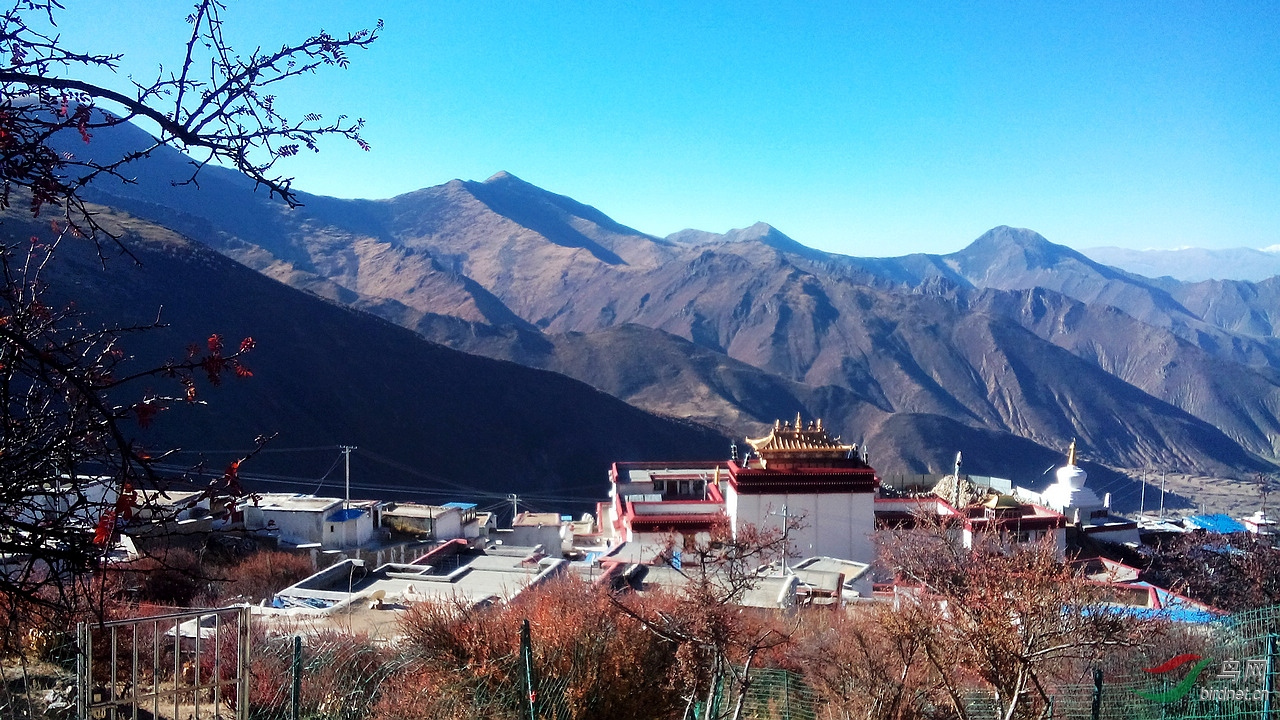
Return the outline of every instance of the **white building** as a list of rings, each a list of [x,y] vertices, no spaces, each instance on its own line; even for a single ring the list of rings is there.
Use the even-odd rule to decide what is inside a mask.
[[[557,513],[520,512],[513,520],[508,544],[524,547],[542,547],[548,556],[558,558],[563,557],[564,538],[562,531],[562,517]]]
[[[855,446],[830,440],[819,419],[804,427],[798,415],[795,424],[776,422],[769,436],[745,440],[751,448],[746,457],[725,462],[641,463],[615,463],[610,470],[611,502],[599,506],[602,528],[610,544],[625,542],[652,549],[674,542],[677,548],[689,542],[705,542],[719,526],[736,534],[745,526],[785,533],[792,558],[822,556],[870,564],[875,558],[875,497],[879,479]],[[856,592],[870,596],[870,578],[859,577]]]
[[[1262,536],[1275,536],[1280,535],[1280,523],[1270,517],[1263,510],[1258,510],[1253,515],[1246,518],[1242,518],[1240,521],[1247,531]]]
[[[344,549],[358,547],[369,542],[374,534],[374,520],[372,512],[377,505],[376,501],[354,501],[344,504],[343,499],[318,497],[302,494],[266,493],[256,497],[253,505],[244,508],[246,529],[276,529],[279,533],[279,540],[282,544],[298,546],[319,544],[322,549]]]
[[[428,536],[431,540],[440,541],[450,540],[464,537],[464,518],[463,509],[454,505],[433,505],[405,502],[385,504],[379,511],[382,527],[406,533],[416,533]],[[472,509],[470,521],[474,522],[474,511]]]
[[[661,547],[671,540],[682,546],[686,540],[692,542],[706,542],[716,526],[728,523],[720,487],[725,468],[723,463],[702,462],[668,463],[647,462],[643,463],[614,463],[610,470],[610,503],[599,506],[602,528],[608,535],[607,540],[612,544],[627,542],[650,547]]]

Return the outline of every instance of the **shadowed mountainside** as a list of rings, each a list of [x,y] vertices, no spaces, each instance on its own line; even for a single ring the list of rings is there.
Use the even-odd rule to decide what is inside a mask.
[[[187,345],[219,332],[231,342],[254,336],[259,344],[246,360],[255,376],[201,391],[208,407],[175,403],[148,429],[129,427],[148,448],[183,447],[173,462],[195,464],[202,455],[217,468],[233,456],[221,451],[251,447],[254,436],[279,433],[266,454],[254,459],[245,472],[318,479],[336,458],[336,450],[316,453],[274,452],[270,450],[353,444],[362,450],[352,457],[353,487],[384,496],[469,499],[488,493],[574,498],[561,506],[582,507],[601,493],[604,469],[614,460],[701,459],[723,457],[730,442],[722,435],[692,423],[654,416],[562,375],[466,354],[427,341],[393,324],[289,288],[172,233],[127,216],[105,216],[107,222],[125,229],[124,241],[142,263],[111,257],[104,268],[86,243],[64,242],[46,276],[53,302],[73,302],[84,311],[86,324],[148,324],[160,313],[168,327],[126,336],[124,344],[133,368],[149,367],[182,355]],[[47,226],[8,216],[0,227],[9,240],[48,231]],[[150,387],[162,394],[181,394],[159,378]],[[326,483],[327,493],[341,493],[341,478],[335,474]],[[310,493],[318,488],[312,482],[279,488]]]

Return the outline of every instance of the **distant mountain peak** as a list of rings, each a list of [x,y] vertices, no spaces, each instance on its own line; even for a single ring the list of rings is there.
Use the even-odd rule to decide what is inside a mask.
[[[1030,229],[1002,225],[991,229],[975,240],[971,245],[991,244],[1010,245],[1026,248],[1042,248],[1048,246],[1056,246],[1039,233]]]
[[[1025,268],[1049,268],[1065,260],[1075,260],[1093,264],[1087,258],[1070,248],[1052,242],[1033,230],[1002,225],[991,229],[963,249],[946,257],[965,265],[984,268],[988,271],[1011,262]]]
[[[814,259],[821,259],[827,257],[826,253],[809,247],[791,238],[773,226],[763,221],[759,221],[747,227],[732,229],[722,234],[690,229],[683,230],[669,235],[666,239],[672,243],[689,246],[724,242],[733,243],[759,243],[784,253],[792,254]]]
[[[727,235],[736,237],[736,239],[753,239],[765,237],[775,233],[782,234],[775,227],[763,221],[758,221],[748,227],[740,229],[731,230]]]
[[[491,184],[507,182],[515,182],[523,184],[529,184],[505,170],[502,170],[492,175],[484,181],[487,184]]]
[[[725,237],[721,234],[689,228],[668,235],[665,239],[668,242],[679,245],[697,245],[721,242]]]

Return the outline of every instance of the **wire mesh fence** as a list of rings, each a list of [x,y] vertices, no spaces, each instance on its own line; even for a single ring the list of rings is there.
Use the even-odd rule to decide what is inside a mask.
[[[1100,720],[1280,720],[1280,693],[1276,693],[1280,677],[1280,605],[1236,614],[1199,628],[1208,636],[1202,651],[1172,659],[1170,671],[1156,672],[1140,667],[1109,667],[1094,684],[1060,684],[1052,689],[1049,718]],[[972,693],[965,707],[970,717],[983,719],[1004,717],[991,693]]]
[[[45,717],[59,720],[74,717],[77,698],[75,676],[78,651],[76,635],[71,632],[56,632],[32,629],[23,634],[20,652],[4,659],[0,666],[0,718],[11,720]]]
[[[801,676],[796,673],[778,669],[756,669],[751,672],[746,691],[741,693],[725,691],[717,709],[721,713],[736,712],[741,699],[741,720],[816,720],[820,706],[818,696],[802,682]]]
[[[269,635],[254,627],[248,637],[247,717],[261,720],[460,717],[569,719],[603,717],[603,697],[583,690],[593,669],[587,660],[528,670],[522,652],[497,657],[485,669],[458,665],[455,682],[425,681],[414,653],[393,642],[345,632],[310,628]],[[1048,688],[1052,703],[1047,714],[1037,717],[1128,720],[1228,718],[1242,720],[1280,719],[1276,688],[1280,675],[1280,606],[1238,614],[1194,630],[1206,637],[1195,661],[1161,676],[1118,662],[1106,666],[1100,683],[1063,684]],[[178,703],[134,703],[125,708],[101,704],[90,713],[77,713],[77,649],[75,632],[34,632],[24,639],[24,653],[4,659],[0,699],[0,720],[36,719],[69,720],[75,717],[194,718],[195,694],[202,689],[194,684]],[[755,667],[744,692],[727,680],[714,700],[710,715],[723,719],[737,715],[744,720],[820,720],[843,717],[837,703],[807,687],[802,673]],[[87,691],[109,699],[113,682],[118,700],[132,683],[145,688],[152,673],[160,684],[177,683],[186,670],[181,642],[171,654],[150,635],[135,640],[131,630],[126,642],[117,642],[112,659],[110,643],[90,642],[97,668],[116,670],[110,683],[97,679]],[[975,691],[966,696],[966,711],[970,718],[1000,718],[1000,707],[990,692]],[[239,715],[237,703],[209,696],[201,699],[201,717],[230,718]],[[677,702],[685,711],[662,716],[691,718],[707,716],[704,704]],[[153,656],[158,646],[162,656],[151,670],[131,659],[135,648],[147,650],[138,657]],[[215,685],[225,680],[216,671],[208,677]],[[210,644],[207,652],[230,652]],[[167,624],[156,632],[163,638]]]
[[[302,719],[351,720],[368,717],[383,691],[394,690],[388,681],[407,665],[405,657],[366,638],[337,632],[324,632],[305,635],[258,637],[249,662],[249,718],[256,720],[287,720]]]

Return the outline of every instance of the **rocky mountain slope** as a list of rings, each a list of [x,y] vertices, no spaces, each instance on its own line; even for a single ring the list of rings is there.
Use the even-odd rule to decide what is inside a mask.
[[[723,234],[687,230],[662,239],[620,225],[595,209],[500,172],[485,182],[457,181],[377,202],[305,197],[306,206],[290,212],[251,193],[237,176],[214,169],[201,183],[214,202],[155,180],[182,167],[177,155],[153,157],[144,183],[97,188],[102,201],[173,228],[290,285],[369,311],[451,346],[569,375],[636,405],[710,422],[732,434],[751,433],[778,416],[821,414],[846,437],[870,442],[884,472],[941,470],[965,443],[989,448],[991,474],[1078,437],[1088,456],[1115,467],[1167,467],[1206,473],[1244,475],[1274,467],[1280,349],[1269,328],[1278,304],[1267,283],[1190,284],[1148,279],[1110,268],[1026,230],[996,228],[956,254],[867,259],[813,251],[765,224]]]

